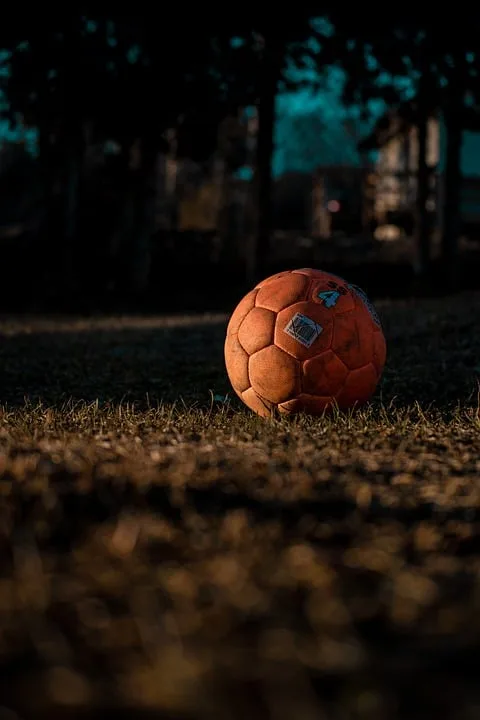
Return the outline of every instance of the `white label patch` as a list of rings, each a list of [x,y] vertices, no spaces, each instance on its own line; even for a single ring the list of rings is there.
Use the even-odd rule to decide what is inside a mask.
[[[308,349],[323,331],[323,327],[308,317],[300,313],[296,313],[291,319],[284,329],[285,332]]]

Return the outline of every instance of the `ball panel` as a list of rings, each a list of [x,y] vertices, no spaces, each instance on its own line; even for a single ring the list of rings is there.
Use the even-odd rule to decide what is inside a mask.
[[[356,311],[352,313],[341,314],[335,318],[334,325],[332,345],[332,349],[349,370],[353,370],[361,367],[365,365],[373,359],[373,333],[370,324],[366,329],[360,315]]]
[[[274,345],[269,346],[249,357],[249,377],[251,385],[257,394],[273,403],[283,402],[294,396],[300,389],[299,375],[300,371],[298,364],[293,358]]]
[[[362,405],[368,401],[375,391],[377,384],[377,372],[373,365],[370,363],[363,367],[350,371],[341,390],[336,396],[336,400],[340,409],[347,409],[356,405]]]
[[[335,395],[340,391],[345,381],[348,374],[348,369],[332,350],[328,350],[306,361],[303,365],[302,389],[304,393],[312,395],[324,396]]]
[[[278,407],[279,412],[287,415],[300,413],[302,412],[313,415],[320,415],[333,409],[334,405],[334,400],[330,397],[324,397],[309,395],[305,393],[301,393],[297,398],[281,403]]]
[[[235,309],[229,321],[227,328],[227,335],[238,333],[239,327],[246,316],[255,305],[255,299],[258,291],[254,289],[244,296]]]
[[[271,281],[276,280],[279,278],[281,278],[291,274],[291,270],[287,270],[270,276],[259,282],[254,288],[259,289],[270,283]]]
[[[361,354],[363,358],[363,365],[373,361],[374,355],[374,340],[375,328],[368,313],[364,311],[360,312],[357,309],[355,316],[357,331],[360,339],[361,349]],[[351,369],[356,369],[352,367]]]
[[[276,346],[280,348],[298,360],[304,361],[330,348],[333,334],[333,316],[320,305],[316,305],[310,302],[299,302],[278,313],[275,325],[274,341]]]
[[[303,275],[310,278],[317,276],[321,274],[325,274],[321,271],[311,268],[299,268],[301,269],[296,269],[291,272],[294,274],[298,274]]]
[[[251,356],[255,353],[271,344],[272,344],[276,317],[274,313],[263,308],[254,307],[245,317],[240,326],[238,333],[238,339],[244,350]]]
[[[323,278],[335,279],[344,282],[342,279],[328,272],[314,268],[300,268],[292,271],[293,273],[305,275],[311,279],[325,279]]]
[[[255,306],[267,309],[277,313],[292,304],[304,298],[309,283],[308,279],[303,276],[297,274],[289,273],[289,277],[283,277],[273,280],[259,289],[255,301]]]
[[[381,328],[381,322],[377,312],[373,304],[366,294],[362,289],[355,285],[349,285],[355,298],[355,301],[357,308],[361,308],[367,312],[372,321],[373,326],[377,329],[377,328]]]
[[[369,309],[360,297],[355,297],[355,302],[356,308],[355,313],[359,323],[362,329],[361,331],[366,332],[368,327],[372,335],[381,328],[375,321]]]
[[[240,343],[237,335],[231,335],[226,338],[224,350],[227,373],[234,390],[239,394],[246,390],[250,385],[248,373],[248,355],[242,347]]]
[[[308,276],[311,280],[328,281],[333,281],[341,285],[348,286],[347,281],[337,275],[333,273],[313,268],[302,268],[291,271],[294,273],[302,274]]]
[[[273,405],[266,400],[258,396],[254,389],[251,387],[242,393],[241,398],[250,409],[262,417],[269,417],[272,412]]]
[[[387,351],[385,338],[381,330],[378,330],[373,333],[373,362],[375,366],[379,376],[382,374],[383,370],[386,360],[386,353]]]

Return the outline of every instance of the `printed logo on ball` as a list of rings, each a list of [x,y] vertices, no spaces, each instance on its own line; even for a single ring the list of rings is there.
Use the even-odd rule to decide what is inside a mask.
[[[310,318],[300,313],[296,313],[291,319],[284,329],[285,332],[297,341],[301,343],[304,347],[309,348],[315,341],[323,331],[323,327]]]
[[[329,309],[335,307],[340,297],[347,294],[347,289],[342,285],[334,281],[328,281],[329,290],[322,290],[317,293],[317,298],[322,301],[324,306]]]
[[[341,296],[339,292],[335,290],[330,291],[325,291],[317,293],[317,297],[322,300],[325,307],[330,308],[334,307],[337,304],[338,300]]]
[[[355,285],[350,284],[349,287],[357,293],[361,298],[367,307],[367,308],[375,323],[381,328],[381,322],[379,317],[373,305],[366,294],[362,289]]]

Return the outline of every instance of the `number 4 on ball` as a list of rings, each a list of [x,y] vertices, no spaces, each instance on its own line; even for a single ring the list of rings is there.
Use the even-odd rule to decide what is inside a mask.
[[[325,291],[318,293],[318,298],[323,299],[325,307],[330,308],[335,306],[340,296],[339,292],[335,290],[331,291]]]

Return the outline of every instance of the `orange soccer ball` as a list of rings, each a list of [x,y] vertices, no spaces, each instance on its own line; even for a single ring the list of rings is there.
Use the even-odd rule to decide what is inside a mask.
[[[345,409],[365,403],[373,394],[381,376],[386,358],[386,343],[377,313],[363,291],[334,275],[314,269],[301,269],[279,273],[262,281],[240,301],[229,320],[225,344],[225,360],[228,376],[235,392],[250,409],[263,416],[269,416],[275,409],[284,414],[303,412],[317,415],[334,406]]]

